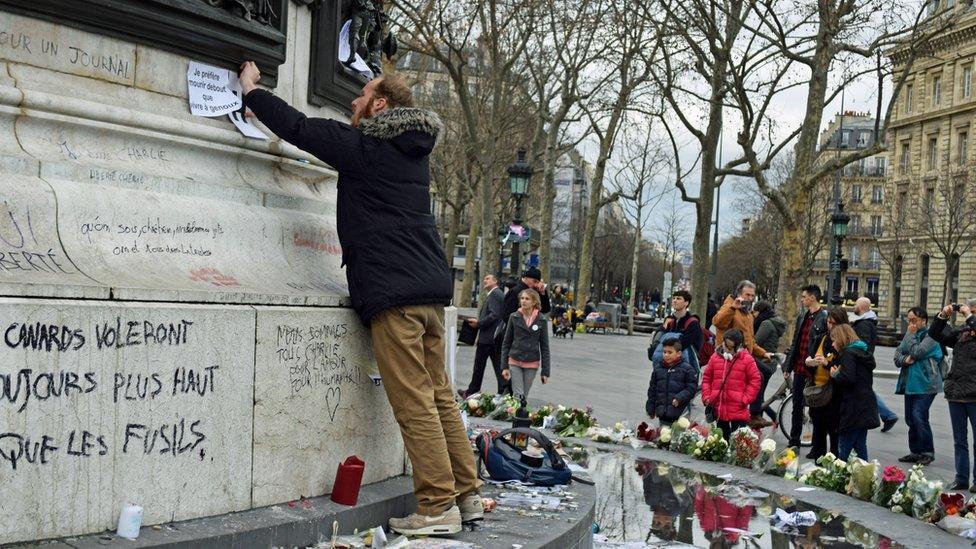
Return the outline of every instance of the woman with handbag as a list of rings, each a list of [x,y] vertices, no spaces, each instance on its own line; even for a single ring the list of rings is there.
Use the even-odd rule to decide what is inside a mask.
[[[829,331],[839,325],[848,324],[848,315],[842,307],[835,306],[830,308],[826,321],[828,330],[818,343],[813,357],[807,357],[804,363],[809,375],[803,391],[805,402],[810,410],[810,417],[813,424],[813,437],[811,450],[805,457],[815,460],[827,453],[829,439],[829,451],[835,455],[838,453],[839,395],[835,395],[834,389],[830,376],[830,369],[837,357],[834,351]]]
[[[840,459],[847,460],[854,450],[859,458],[868,460],[867,442],[867,431],[881,426],[877,403],[873,390],[873,373],[876,363],[865,342],[859,339],[853,328],[847,324],[838,324],[830,330],[833,348],[838,354],[838,359],[829,372],[839,399],[839,419],[838,424]]]
[[[703,373],[702,380],[702,401],[706,408],[706,419],[717,421],[726,441],[734,430],[745,426],[750,417],[749,406],[758,394],[762,381],[755,360],[747,349],[743,347],[743,335],[738,329],[730,329],[723,334],[723,344],[710,359]]]

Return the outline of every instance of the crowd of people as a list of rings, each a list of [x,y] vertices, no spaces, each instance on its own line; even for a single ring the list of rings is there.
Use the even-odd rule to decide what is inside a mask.
[[[672,298],[675,313],[667,318],[655,339],[664,359],[655,360],[647,395],[646,414],[668,425],[687,413],[694,395],[699,389],[707,420],[716,423],[726,436],[743,425],[758,429],[771,425],[762,415],[773,411],[763,408],[766,388],[781,363],[781,373],[792,384],[793,404],[788,445],[799,448],[806,416],[812,424],[812,447],[806,457],[815,459],[829,452],[846,459],[853,450],[860,458],[869,459],[868,432],[879,428],[887,433],[899,419],[873,390],[878,323],[869,298],[859,298],[850,312],[839,306],[823,307],[821,289],[814,284],[800,288],[799,297],[802,309],[795,320],[793,337],[782,362],[774,354],[788,329],[768,301],[755,301],[756,286],[747,280],[739,283],[734,296],[727,297],[712,319],[709,331],[716,333],[717,347],[698,374],[693,364],[702,343],[702,323],[687,311],[692,296],[687,292],[676,292]],[[976,299],[967,303],[946,305],[932,320],[921,306],[907,310],[907,330],[895,352],[893,367],[897,368],[896,395],[903,395],[909,452],[898,461],[928,465],[936,454],[928,413],[937,395],[943,392],[948,401],[954,440],[956,479],[951,489],[975,491],[976,461],[970,477],[968,430],[976,428]],[[959,326],[949,327],[952,317],[959,316]]]

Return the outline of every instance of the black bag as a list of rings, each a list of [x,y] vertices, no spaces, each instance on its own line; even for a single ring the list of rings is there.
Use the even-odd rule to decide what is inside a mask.
[[[463,320],[458,337],[458,342],[468,345],[474,345],[476,341],[478,333],[478,329],[473,327],[465,320]]]
[[[825,406],[830,403],[833,395],[833,383],[829,380],[823,385],[816,386],[811,376],[803,389],[803,395],[806,405],[810,408],[817,408]]]
[[[704,410],[706,422],[709,423],[715,423],[717,420],[717,412],[715,407],[711,405],[707,405]]]

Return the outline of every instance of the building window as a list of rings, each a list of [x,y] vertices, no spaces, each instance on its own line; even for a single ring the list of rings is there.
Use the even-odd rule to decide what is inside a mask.
[[[882,235],[882,219],[880,215],[875,215],[871,217],[871,235],[876,237]]]
[[[874,172],[872,175],[880,177],[884,177],[886,174],[886,159],[883,157],[875,157],[875,167]]]
[[[900,164],[900,173],[904,175],[909,173],[910,151],[910,143],[906,141],[902,143],[901,147]]]
[[[867,278],[867,290],[866,294],[873,296],[877,296],[879,292],[879,279],[875,278]]]
[[[862,186],[858,184],[852,185],[852,196],[851,200],[855,203],[860,203],[862,199]]]
[[[957,149],[957,165],[966,165],[968,158],[968,132],[964,131],[958,134]]]
[[[859,235],[861,230],[861,220],[860,215],[851,215],[850,218],[848,230],[849,234],[853,236]]]
[[[883,185],[872,185],[872,204],[881,204],[883,201]]]
[[[859,254],[859,247],[855,245],[852,245],[849,251],[850,257],[849,259],[851,268],[858,268],[860,259]]]
[[[937,137],[931,137],[928,141],[927,168],[929,170],[936,170],[938,167],[937,161],[938,159],[938,141]]]
[[[932,106],[937,107],[941,105],[941,76],[937,75],[932,77]]]
[[[850,132],[848,131],[841,131],[840,136],[841,134],[841,148],[846,148],[849,146],[850,138]]]
[[[846,294],[854,296],[858,295],[859,278],[855,277],[847,277],[846,282]]]
[[[880,253],[877,247],[871,248],[869,259],[869,263],[868,267],[871,269],[880,269]]]
[[[934,187],[931,187],[926,190],[924,202],[924,207],[926,211],[930,210],[934,206],[935,198],[935,191]]]
[[[962,79],[962,97],[967,99],[972,97],[972,77],[973,69],[972,64],[963,68]]]
[[[913,110],[914,91],[912,83],[906,86],[906,97],[905,102],[906,114],[911,114]]]

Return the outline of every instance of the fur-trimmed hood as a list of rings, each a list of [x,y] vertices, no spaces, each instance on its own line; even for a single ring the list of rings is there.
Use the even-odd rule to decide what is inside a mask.
[[[415,157],[429,156],[435,145],[443,126],[440,118],[435,112],[417,108],[400,107],[385,110],[374,116],[363,120],[359,124],[359,128],[365,136],[389,141],[392,145],[405,154]]]

